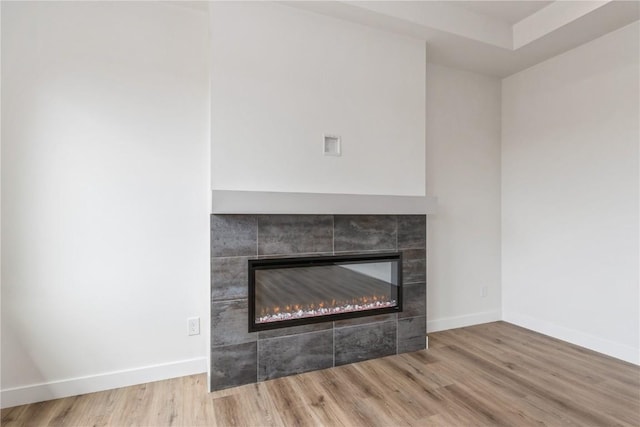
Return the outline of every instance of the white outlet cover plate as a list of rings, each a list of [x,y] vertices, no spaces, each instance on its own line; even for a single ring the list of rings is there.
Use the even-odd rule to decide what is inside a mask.
[[[197,318],[189,318],[188,321],[188,335],[190,336],[195,335],[199,335],[200,333],[200,319],[196,317]]]

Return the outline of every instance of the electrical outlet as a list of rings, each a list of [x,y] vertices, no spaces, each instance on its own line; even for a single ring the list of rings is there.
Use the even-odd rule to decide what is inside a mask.
[[[487,297],[488,293],[488,288],[487,286],[483,286],[481,289],[481,297]]]
[[[200,321],[199,317],[195,317],[193,318],[189,318],[188,321],[188,335],[190,336],[195,335],[199,335],[200,333]]]

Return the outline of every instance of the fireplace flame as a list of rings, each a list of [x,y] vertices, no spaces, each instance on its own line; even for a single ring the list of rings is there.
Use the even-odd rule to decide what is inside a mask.
[[[256,319],[256,323],[263,323],[286,320],[309,317],[314,317],[332,314],[361,311],[379,308],[393,307],[397,305],[397,302],[388,296],[380,295],[372,295],[346,300],[340,300],[322,301],[304,305],[300,304],[287,305],[282,307],[278,306],[267,307],[263,307]]]

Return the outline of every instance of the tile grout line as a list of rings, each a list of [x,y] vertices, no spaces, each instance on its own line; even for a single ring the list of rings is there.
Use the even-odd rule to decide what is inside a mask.
[[[335,255],[335,215],[332,215],[332,255]]]
[[[332,324],[332,367],[335,367],[336,349],[335,331],[336,329],[335,325],[335,321],[333,321]],[[336,256],[335,255],[335,215],[331,215],[332,221],[332,255]]]
[[[335,362],[336,347],[335,336],[335,322],[336,321],[332,322],[332,367],[336,367]]]
[[[395,319],[396,339],[396,345],[395,354],[398,354],[399,348],[399,317],[397,314]],[[396,252],[399,252],[398,243],[399,226],[398,223],[398,215],[395,216],[395,221],[396,241],[395,248]],[[403,269],[403,267],[401,264],[400,268]],[[404,303],[404,297],[403,299],[403,305]]]
[[[256,216],[256,256],[259,256],[259,216]]]
[[[259,358],[260,352],[260,330],[256,334],[256,376],[255,383],[259,382],[259,364],[260,356]],[[259,229],[260,219],[258,215],[256,215],[255,218],[256,219],[255,224],[255,238],[256,242],[255,249],[255,254],[256,258],[259,258]]]

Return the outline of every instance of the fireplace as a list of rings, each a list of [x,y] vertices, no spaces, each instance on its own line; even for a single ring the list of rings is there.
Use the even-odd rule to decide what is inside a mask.
[[[213,214],[211,218],[211,351],[210,388],[215,390],[397,354],[425,349],[426,342],[426,215],[391,215]],[[361,262],[375,266],[377,256],[388,258],[398,254],[402,257],[383,268],[389,274],[389,265],[398,267],[397,308],[391,306],[393,311],[352,318],[312,317],[319,320],[302,324],[270,322],[278,327],[267,326],[256,331],[249,331],[248,322],[250,305],[249,290],[249,260],[254,267],[284,260],[299,259],[313,264],[311,271],[322,266],[312,263],[321,260],[346,261],[345,257],[373,256]],[[394,288],[388,285],[383,295],[388,303],[394,300]],[[354,264],[337,264],[346,267]]]
[[[249,332],[359,317],[398,312],[402,311],[402,254],[398,252],[341,256],[321,256],[248,260],[248,268]]]

